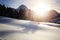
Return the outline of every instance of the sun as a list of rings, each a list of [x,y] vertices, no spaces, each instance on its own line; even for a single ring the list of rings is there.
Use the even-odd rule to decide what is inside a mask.
[[[49,10],[51,10],[51,9],[50,5],[49,5],[45,3],[40,3],[36,5],[33,7],[33,9],[36,13],[37,11],[36,15],[43,17],[47,14],[44,13]]]

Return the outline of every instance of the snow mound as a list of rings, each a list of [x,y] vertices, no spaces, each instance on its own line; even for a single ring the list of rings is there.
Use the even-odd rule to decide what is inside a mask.
[[[60,24],[53,23],[43,22],[36,22],[25,20],[21,20],[15,19],[4,17],[0,17],[0,39],[5,40],[60,40],[60,35],[59,37],[60,33],[60,27],[59,29],[60,25]]]

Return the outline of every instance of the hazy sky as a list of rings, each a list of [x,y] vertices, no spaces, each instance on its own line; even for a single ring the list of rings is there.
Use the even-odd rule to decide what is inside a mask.
[[[52,8],[57,10],[60,11],[60,0],[0,0],[0,4],[4,4],[9,7],[16,8],[17,8],[22,4],[26,5],[28,8],[32,9],[33,7],[41,2],[44,2],[50,5],[51,5]]]

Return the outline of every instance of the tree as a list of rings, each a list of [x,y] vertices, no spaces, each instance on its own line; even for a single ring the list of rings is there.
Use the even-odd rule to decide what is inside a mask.
[[[21,5],[19,8],[19,18],[22,19],[26,19],[27,17],[28,12],[28,8],[24,5]]]

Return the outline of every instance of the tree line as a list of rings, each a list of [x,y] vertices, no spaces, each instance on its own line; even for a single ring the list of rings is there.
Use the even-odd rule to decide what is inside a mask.
[[[2,5],[0,4],[0,16],[10,17],[10,18],[23,19],[23,20],[39,21],[40,23],[41,19],[38,20],[38,17],[37,16],[36,17],[34,16],[35,12],[29,9],[25,5],[22,5],[20,6],[21,7],[21,9],[18,10],[13,8],[15,8],[7,7],[5,5]],[[48,14],[48,17],[46,18],[46,21],[47,21],[47,18],[49,19],[48,21],[51,21],[52,20],[54,22],[53,20],[55,20],[55,23],[57,23],[57,21],[60,21],[60,13],[57,12],[56,10],[49,10],[47,13]],[[26,12],[28,14],[28,16],[26,15]],[[43,21],[45,21],[45,19]],[[51,15],[49,16],[49,15]],[[23,7],[23,8],[22,8]],[[25,7],[25,8],[24,7]],[[27,10],[26,10],[27,9]],[[27,12],[28,12],[28,13]],[[51,20],[50,19],[51,19]]]
[[[12,18],[21,19],[25,19],[25,12],[24,14],[25,10],[23,9],[19,10],[19,13],[16,9],[9,7],[4,6],[6,5],[1,5],[0,3],[0,16],[3,16]]]

